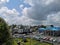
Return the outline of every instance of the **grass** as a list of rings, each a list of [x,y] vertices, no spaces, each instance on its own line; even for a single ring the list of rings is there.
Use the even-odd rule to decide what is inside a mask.
[[[24,45],[22,44],[27,45],[52,45],[48,43],[40,42],[38,41],[33,39],[27,38],[27,42],[23,42],[22,40],[24,40],[22,38],[16,39],[18,38],[14,39],[17,41],[18,39],[21,43],[21,45]]]
[[[14,45],[17,45],[16,41],[14,39]]]

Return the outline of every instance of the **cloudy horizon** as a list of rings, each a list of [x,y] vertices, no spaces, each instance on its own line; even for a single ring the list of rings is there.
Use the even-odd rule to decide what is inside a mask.
[[[50,25],[51,24],[56,26],[60,26],[60,0],[35,0],[37,1],[33,0],[0,0],[0,17],[4,18],[7,23],[10,24],[17,24],[30,25],[41,25],[39,24]]]

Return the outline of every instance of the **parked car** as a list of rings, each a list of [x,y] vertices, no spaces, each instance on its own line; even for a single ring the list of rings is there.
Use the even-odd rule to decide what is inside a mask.
[[[57,42],[57,39],[53,39],[53,42]]]
[[[53,41],[53,38],[48,39],[51,41]]]
[[[44,37],[43,40],[46,40],[47,37]]]

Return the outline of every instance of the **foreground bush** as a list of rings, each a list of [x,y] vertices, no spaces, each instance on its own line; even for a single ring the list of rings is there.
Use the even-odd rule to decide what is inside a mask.
[[[11,38],[12,38],[10,33],[9,28],[5,21],[3,20],[5,19],[0,18],[0,45],[15,45],[14,42],[13,38],[12,40]]]

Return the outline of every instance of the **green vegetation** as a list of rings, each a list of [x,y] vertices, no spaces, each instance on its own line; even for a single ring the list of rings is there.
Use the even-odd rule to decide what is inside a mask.
[[[52,45],[48,43],[40,42],[38,41],[33,39],[27,38],[27,42],[21,41],[24,39],[21,38],[17,39],[17,38],[14,40],[18,40],[22,43],[20,44],[23,45],[23,44],[26,45]]]
[[[46,28],[47,27],[43,25],[39,26],[42,28]]]
[[[10,32],[9,27],[4,20],[5,19],[0,18],[0,45],[16,45],[14,44],[15,42],[12,38]]]
[[[8,40],[6,43],[2,44],[4,45],[17,45],[16,41],[13,39]]]

